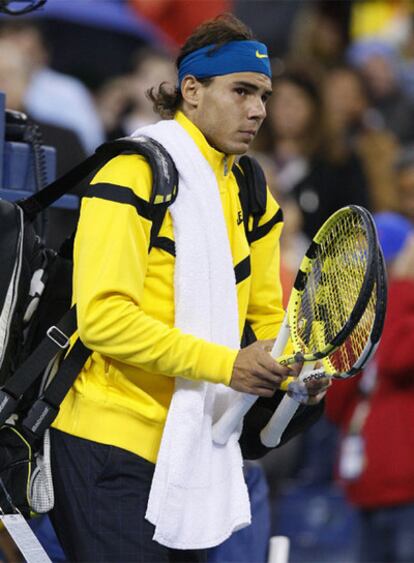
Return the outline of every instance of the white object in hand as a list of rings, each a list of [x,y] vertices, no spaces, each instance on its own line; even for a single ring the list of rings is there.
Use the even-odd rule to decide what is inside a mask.
[[[287,395],[285,395],[273,414],[269,422],[262,430],[260,435],[262,444],[268,447],[276,447],[280,442],[282,435],[298,408],[300,403]],[[314,369],[314,362],[311,362],[304,365],[298,378],[299,383],[300,382],[304,381]]]
[[[212,431],[213,441],[217,444],[222,445],[226,444],[230,436],[238,426],[241,420],[258,398],[258,396],[249,394],[241,393],[236,399],[219,420],[214,425]],[[271,354],[275,358],[281,357],[283,353],[290,335],[289,327],[287,317],[285,313],[285,317],[274,345]]]

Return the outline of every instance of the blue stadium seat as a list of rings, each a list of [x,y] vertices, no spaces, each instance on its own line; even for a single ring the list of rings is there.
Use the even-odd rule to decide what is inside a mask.
[[[357,513],[347,503],[340,489],[331,483],[306,486],[294,483],[282,490],[275,500],[272,535],[284,535],[290,538],[290,552],[289,563],[317,562],[355,563],[356,536],[358,527]]]
[[[34,171],[34,156],[32,147],[28,143],[5,141],[3,149],[3,160],[2,181],[0,187],[0,198],[12,201],[16,201],[29,196],[36,191],[36,187]],[[52,182],[55,178],[56,174],[56,152],[55,147],[43,146],[43,150],[45,166],[45,173],[48,183]],[[78,205],[78,197],[73,195],[65,195],[56,202],[54,206],[67,209],[77,209]]]

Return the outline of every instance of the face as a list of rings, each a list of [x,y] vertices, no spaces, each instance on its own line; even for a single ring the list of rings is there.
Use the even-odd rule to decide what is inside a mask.
[[[273,129],[279,137],[293,139],[300,138],[307,130],[315,112],[314,105],[305,92],[300,88],[294,84],[287,81],[282,81],[275,87],[275,91],[272,97],[270,110],[272,126]]]
[[[347,70],[339,70],[330,73],[327,77],[325,82],[323,91],[326,108],[329,114],[346,123],[351,122],[361,117],[367,106],[367,101],[358,78],[351,72]]]
[[[381,56],[373,56],[367,60],[362,69],[363,73],[366,78],[373,95],[376,97],[380,98],[387,95],[393,91],[396,86],[396,83],[394,71],[392,64],[385,58]]]
[[[319,15],[316,20],[314,29],[311,36],[313,49],[320,58],[327,59],[334,59],[342,54],[344,47],[344,41],[339,27],[334,20],[330,17]]]
[[[150,57],[142,63],[137,71],[132,74],[132,86],[131,88],[134,99],[139,106],[144,108],[148,108],[152,111],[152,102],[147,98],[146,93],[148,89],[164,82],[170,85],[175,85],[177,79],[175,70],[174,63],[166,58],[159,57],[155,55]]]
[[[8,108],[21,111],[23,108],[23,103],[26,90],[27,90],[30,78],[30,73],[25,60],[19,51],[15,49],[13,45],[6,40],[0,40],[0,90],[6,94],[6,103]]]
[[[247,151],[258,131],[266,115],[266,102],[271,93],[271,82],[269,78],[262,74],[251,72],[243,72],[214,77],[209,85],[203,85],[191,76],[184,79],[182,86],[182,91],[184,100],[183,111],[203,133],[210,145],[218,150],[227,154],[242,154]]]

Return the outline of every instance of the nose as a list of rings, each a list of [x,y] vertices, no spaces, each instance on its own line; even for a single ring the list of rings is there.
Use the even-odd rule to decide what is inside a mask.
[[[261,96],[255,96],[252,102],[249,113],[249,119],[254,119],[263,121],[266,116],[266,108],[265,104],[262,99]]]

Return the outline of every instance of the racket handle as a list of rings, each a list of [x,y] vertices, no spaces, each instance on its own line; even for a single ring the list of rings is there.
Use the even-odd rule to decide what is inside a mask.
[[[240,394],[213,426],[212,433],[213,441],[217,444],[222,445],[226,444],[230,436],[237,427],[241,420],[257,400],[258,396],[247,394]],[[282,355],[287,343],[290,334],[287,319],[287,313],[285,316],[272,350],[271,355],[276,358]]]
[[[284,431],[299,407],[300,403],[290,397],[286,394],[276,409],[268,423],[262,430],[260,434],[262,444],[268,447],[275,447],[279,444]],[[297,380],[302,381],[314,368],[314,363],[304,364],[304,366]]]
[[[276,359],[283,355],[286,345],[290,336],[290,332],[287,313],[286,312],[280,329],[277,337],[273,346],[271,353],[272,357]]]
[[[259,396],[243,393],[236,397],[235,401],[231,404],[217,422],[213,425],[212,432],[213,441],[217,444],[221,445],[225,445],[233,432],[237,427],[242,419],[256,401]]]

